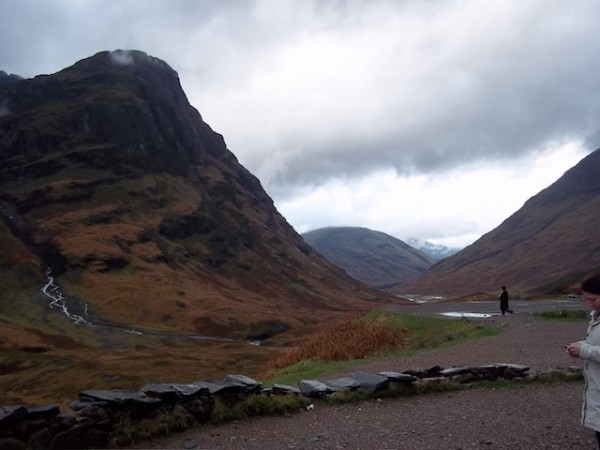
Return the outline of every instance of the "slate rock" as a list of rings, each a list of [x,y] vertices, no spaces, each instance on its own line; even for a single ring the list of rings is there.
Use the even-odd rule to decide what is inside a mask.
[[[428,378],[440,376],[440,373],[443,368],[440,366],[434,366],[428,369],[413,369],[404,371],[404,373],[410,374],[419,378]]]
[[[256,392],[261,389],[262,386],[261,383],[251,378],[244,375],[236,374],[231,375],[227,375],[225,378],[225,384],[231,384],[243,386],[247,393]]]
[[[506,369],[507,369],[516,373],[520,373],[522,374],[528,371],[529,371],[530,367],[526,365],[507,363],[495,363],[494,365],[501,368]]]
[[[443,376],[448,377],[452,377],[458,375],[460,375],[471,372],[469,371],[471,370],[467,367],[461,366],[454,366],[456,367],[451,367],[443,369],[440,371],[440,375]]]
[[[229,385],[221,381],[198,381],[193,383],[193,385],[198,387],[207,389],[211,395],[217,395],[226,393],[231,392],[242,391],[241,386],[235,385]]]
[[[30,406],[26,407],[28,413],[27,418],[28,420],[47,419],[52,419],[56,417],[60,412],[60,408],[58,404],[54,404],[52,405],[46,405]]]
[[[406,373],[402,372],[386,371],[382,371],[377,374],[386,377],[390,381],[409,384],[414,382],[418,379],[416,376]]]
[[[57,425],[61,428],[66,428],[74,426],[77,422],[77,417],[75,414],[71,413],[65,413],[57,415],[55,420]]]
[[[0,427],[8,426],[26,418],[28,413],[26,407],[19,405],[13,405],[9,406],[0,406]]]
[[[28,442],[27,447],[34,450],[38,450],[47,449],[52,436],[48,428],[42,428],[30,434],[28,438]]]
[[[313,398],[317,397],[321,397],[332,393],[332,390],[325,384],[316,380],[301,380],[298,384],[301,394],[307,397]]]
[[[161,400],[156,398],[150,397],[140,391],[115,389],[116,390],[88,390],[79,393],[80,399],[87,399],[105,401],[114,404],[152,404],[156,405],[161,403]]]
[[[298,395],[301,393],[299,389],[295,387],[287,385],[275,383],[272,388],[271,391],[274,395],[285,395],[289,394]]]
[[[171,402],[177,401],[178,399],[189,400],[205,395],[210,395],[209,389],[206,387],[193,384],[162,383],[160,384],[148,384],[142,387],[140,390],[150,397],[157,397],[163,400]]]
[[[336,379],[325,382],[326,384],[333,392],[337,392],[343,390],[353,390],[357,389],[361,387],[360,383],[354,379],[350,377],[344,377]]]
[[[360,389],[373,393],[388,386],[389,382],[388,378],[384,376],[372,373],[364,372],[353,372],[351,375],[352,378],[357,381],[360,385]]]
[[[69,407],[74,411],[79,411],[83,409],[87,408],[93,405],[94,406],[103,407],[108,406],[109,402],[105,401],[95,401],[89,398],[85,399],[73,401],[69,403]]]
[[[79,449],[84,448],[82,441],[83,427],[79,425],[75,426],[67,429],[56,434],[52,439],[50,443],[49,448],[54,449]]]

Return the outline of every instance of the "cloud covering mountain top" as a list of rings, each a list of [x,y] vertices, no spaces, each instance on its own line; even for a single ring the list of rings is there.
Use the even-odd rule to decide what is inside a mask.
[[[222,134],[240,161],[259,177],[283,214],[301,232],[324,226],[351,225],[380,230],[401,238],[412,236],[449,245],[469,243],[495,225],[599,145],[600,40],[595,37],[600,24],[599,5],[593,0],[571,3],[558,0],[425,1],[303,1],[287,0],[177,1],[78,2],[60,1],[2,2],[0,18],[0,39],[13,44],[0,48],[0,68],[26,76],[54,72],[102,49],[139,49],[164,60],[178,72],[189,99],[213,129]],[[436,225],[423,210],[437,210],[445,223]],[[329,192],[336,192],[335,204],[326,199]],[[403,213],[391,214],[392,203]]]

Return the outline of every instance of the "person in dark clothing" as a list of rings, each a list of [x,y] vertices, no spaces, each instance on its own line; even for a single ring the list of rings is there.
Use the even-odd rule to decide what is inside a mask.
[[[500,307],[502,315],[505,315],[506,311],[513,315],[513,310],[509,309],[509,295],[506,286],[501,286],[502,291],[500,295],[499,296],[500,303]]]

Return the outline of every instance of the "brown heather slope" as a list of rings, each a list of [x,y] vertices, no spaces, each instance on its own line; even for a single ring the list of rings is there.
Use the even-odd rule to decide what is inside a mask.
[[[69,299],[86,302],[93,318],[130,325],[236,338],[268,337],[289,329],[296,330],[345,314],[366,310],[393,299],[349,277],[309,247],[278,212],[256,178],[237,162],[220,135],[212,131],[188,102],[175,72],[164,62],[138,51],[101,52],[57,73],[23,80],[0,79],[0,95],[6,107],[0,119],[0,214],[4,222],[0,237],[12,245],[0,247],[1,282],[14,284],[16,301],[9,309],[10,296],[0,293],[0,308],[7,312],[3,320],[18,324],[32,301],[45,301],[39,290],[44,281],[43,272],[48,265]]]
[[[277,211],[257,179],[238,163],[220,135],[214,132],[188,102],[175,71],[164,62],[139,51],[101,52],[57,73],[28,79],[0,76],[0,286],[0,404],[72,401],[82,389],[137,388],[144,383],[163,381],[191,382],[222,377],[229,373],[258,374],[263,363],[285,345],[329,320],[366,311],[380,304],[402,301],[354,280],[311,248]],[[48,266],[68,301],[68,308],[84,316],[93,326],[73,325],[41,292]],[[233,341],[197,339],[197,335],[237,339]],[[264,346],[248,345],[246,339],[263,340]]]
[[[498,291],[501,285],[506,284],[513,293],[543,293],[552,294],[568,292],[586,273],[600,269],[600,228],[598,224],[600,205],[600,150],[596,150],[568,171],[552,185],[527,201],[522,207],[499,226],[462,251],[437,263],[423,275],[405,284],[395,287],[394,292],[458,295],[480,292]]]

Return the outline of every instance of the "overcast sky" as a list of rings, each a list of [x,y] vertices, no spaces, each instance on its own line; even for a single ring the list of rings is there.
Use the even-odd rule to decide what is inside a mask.
[[[0,70],[26,77],[55,72],[102,50],[137,49],[164,60],[177,71],[188,98],[246,168],[258,177],[284,217],[301,233],[325,226],[363,226],[403,239],[411,237],[451,246],[466,246],[493,229],[531,197],[552,183],[600,143],[600,2],[593,0],[171,0],[0,0]]]

